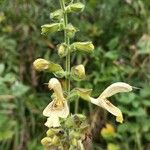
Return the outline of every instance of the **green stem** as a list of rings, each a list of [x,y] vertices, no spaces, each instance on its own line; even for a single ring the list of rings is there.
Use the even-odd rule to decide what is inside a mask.
[[[142,150],[142,147],[140,135],[138,131],[136,131],[136,135],[137,145],[138,150]]]
[[[64,24],[65,29],[67,25],[68,24],[68,20],[67,13],[65,11],[65,5],[64,0],[60,0],[61,9],[63,10],[63,14]],[[68,50],[66,58],[66,64],[65,62],[66,66],[66,70],[69,75],[70,73],[70,54],[69,50]],[[70,44],[70,39],[67,35],[66,30],[64,30],[64,43],[69,46]],[[66,77],[66,90],[69,95],[70,92],[70,81],[69,77]]]

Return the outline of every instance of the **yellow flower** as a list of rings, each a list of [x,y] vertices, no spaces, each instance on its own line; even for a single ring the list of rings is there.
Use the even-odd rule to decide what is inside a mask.
[[[45,125],[50,128],[51,127],[58,127],[60,126],[59,117],[63,118],[67,118],[67,117],[69,114],[69,110],[67,102],[63,95],[63,93],[62,88],[60,83],[56,78],[52,78],[52,80],[51,78],[48,84],[49,89],[53,89],[54,91],[55,97],[52,102],[48,104],[48,106],[44,109],[43,114],[44,116],[48,117],[47,122],[46,121]]]
[[[49,67],[49,62],[46,60],[41,58],[37,58],[39,59],[36,59],[33,63],[34,68],[38,71],[42,71],[48,69]]]
[[[112,139],[114,138],[116,134],[115,135],[115,130],[113,126],[113,125],[107,123],[105,127],[103,129],[102,127],[101,134],[103,137],[103,138],[107,140]]]
[[[129,85],[129,84],[122,82],[119,82],[115,83],[106,88],[100,95],[97,99],[92,97],[90,97],[90,94],[91,90],[76,88],[76,90],[79,96],[80,96],[84,99],[90,101],[92,103],[105,109],[109,112],[115,116],[116,116],[116,121],[122,123],[123,121],[123,116],[121,110],[115,106],[109,101],[108,102],[107,98],[113,96],[115,94],[123,92],[128,92],[132,91],[132,86]]]

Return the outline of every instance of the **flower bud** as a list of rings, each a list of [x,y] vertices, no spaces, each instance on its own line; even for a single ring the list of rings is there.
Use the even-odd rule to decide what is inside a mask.
[[[56,64],[50,61],[44,60],[46,59],[39,58],[37,59],[33,62],[33,64],[34,68],[38,71],[44,71],[45,70],[49,72],[55,73],[60,72],[64,72],[64,71],[60,65],[58,64]]]
[[[71,24],[68,24],[66,28],[65,29],[68,37],[73,38],[75,34],[78,30]]]
[[[48,61],[44,59],[39,58],[37,59],[33,62],[33,64],[34,68],[38,71],[40,71],[47,70],[49,67],[49,62]]]
[[[42,34],[52,33],[63,30],[63,24],[61,23],[53,23],[51,24],[46,24],[41,26],[42,30]]]
[[[78,3],[74,3],[67,6],[66,9],[67,14],[68,13],[75,12],[75,13],[82,12],[84,10],[85,6],[83,3],[79,2]]]
[[[61,57],[65,57],[67,54],[67,45],[65,43],[61,43],[63,44],[58,45],[58,55]]]
[[[89,53],[93,52],[94,48],[94,44],[93,46],[92,42],[77,42],[73,43],[70,47],[72,51],[76,51],[76,50]]]
[[[52,140],[50,137],[44,137],[41,141],[42,145],[47,146],[51,144]]]
[[[68,117],[65,122],[66,129],[67,127],[68,129],[73,127],[74,126],[74,122],[72,118],[73,117]]]
[[[50,14],[50,18],[54,20],[60,20],[62,17],[63,13],[64,12],[60,9],[55,11],[51,13]]]
[[[74,137],[71,141],[71,143],[73,146],[77,146],[78,144],[78,140],[75,138]]]
[[[86,78],[85,77],[85,69],[83,65],[81,64],[82,65],[78,65],[74,67],[72,67],[71,72],[74,79],[79,80]]]
[[[50,128],[46,133],[48,137],[53,137],[55,134],[55,130],[52,128]]]
[[[58,136],[54,136],[52,140],[52,145],[57,146],[58,145],[60,140]]]

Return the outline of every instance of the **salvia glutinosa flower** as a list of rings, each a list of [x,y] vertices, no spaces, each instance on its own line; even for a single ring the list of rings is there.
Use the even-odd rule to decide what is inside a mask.
[[[123,116],[121,110],[115,106],[108,100],[106,99],[114,95],[115,94],[124,92],[128,92],[132,91],[132,86],[129,85],[129,84],[122,82],[118,82],[116,83],[115,83],[106,88],[100,95],[98,98],[94,98],[90,96],[91,90],[84,89],[78,88],[75,89],[80,97],[91,102],[92,103],[105,109],[109,112],[115,116],[116,116],[116,121],[122,123],[123,121]]]
[[[69,114],[69,110],[67,102],[65,98],[64,97],[61,85],[59,81],[55,78],[54,78],[50,79],[50,80],[48,84],[48,88],[53,90],[55,95],[55,97],[52,102],[51,101],[45,109],[44,108],[43,115],[47,117],[48,117],[47,122],[46,121],[45,125],[50,128],[51,127],[58,127],[60,126],[59,117],[62,118],[67,118],[67,117]]]

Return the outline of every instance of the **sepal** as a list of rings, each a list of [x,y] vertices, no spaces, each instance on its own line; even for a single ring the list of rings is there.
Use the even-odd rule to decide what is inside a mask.
[[[61,20],[59,19],[63,18],[63,11],[60,9],[55,11],[51,13],[50,14],[50,19],[55,20]]]
[[[68,37],[71,38],[73,38],[74,37],[76,32],[78,31],[80,31],[71,24],[68,24],[65,29]]]
[[[54,33],[60,31],[64,30],[63,29],[63,24],[61,23],[53,23],[51,24],[46,24],[41,26],[42,29],[40,30],[42,31],[41,34],[46,34],[51,33],[49,34]]]
[[[90,53],[94,51],[94,44],[93,46],[92,42],[76,42],[72,44],[71,45],[70,47],[71,51],[79,51],[83,52]]]
[[[75,13],[78,13],[83,11],[85,7],[85,5],[83,3],[79,2],[71,4],[66,7],[66,12],[69,13],[73,13],[71,12]]]
[[[65,43],[63,43],[59,45],[58,46],[57,50],[58,48],[58,55],[61,57],[65,57],[67,54],[69,48],[68,47]]]
[[[83,99],[89,101],[90,101],[90,97],[92,90],[93,89],[88,89],[78,88],[73,89],[77,92],[78,96],[79,96]]]
[[[74,80],[79,81],[85,79],[85,69],[83,65],[81,64],[82,65],[78,65],[71,68],[71,76]]]

